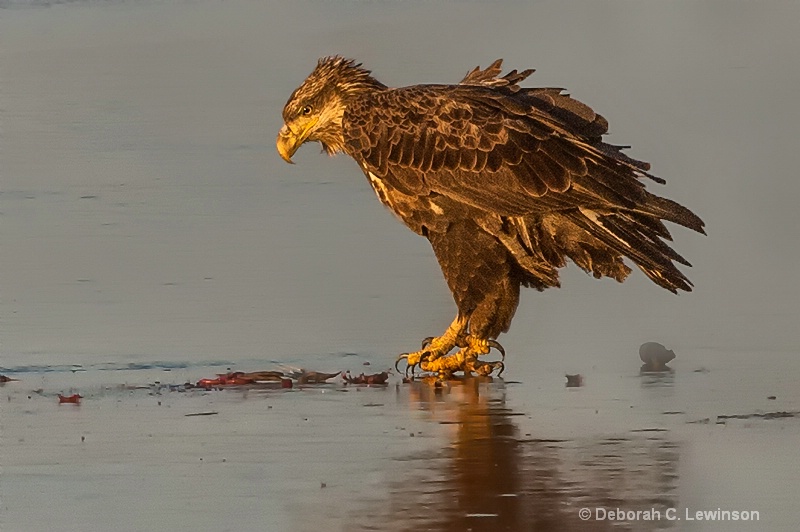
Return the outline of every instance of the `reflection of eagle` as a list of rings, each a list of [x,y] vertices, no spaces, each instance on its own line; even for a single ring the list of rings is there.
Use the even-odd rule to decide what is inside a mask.
[[[671,235],[661,220],[668,220],[703,233],[703,222],[686,207],[647,192],[642,179],[664,182],[648,173],[649,165],[624,155],[620,147],[607,144],[600,139],[607,131],[607,121],[587,106],[552,88],[522,88],[518,86],[533,70],[513,71],[501,77],[499,60],[484,70],[474,69],[457,85],[420,85],[394,89],[386,87],[350,59],[331,57],[321,59],[306,81],[293,93],[282,112],[285,123],[276,141],[279,153],[287,162],[303,142],[319,141],[328,153],[346,152],[361,166],[382,203],[414,231],[430,241],[458,307],[457,317],[441,337],[427,339],[420,351],[403,355],[409,365],[446,376],[457,370],[487,374],[503,364],[480,362],[476,356],[487,353],[499,334],[508,330],[518,303],[520,284],[542,290],[559,286],[558,271],[569,259],[596,278],[607,276],[622,282],[631,271],[622,258],[630,258],[651,280],[670,291],[691,290],[691,283],[672,263],[690,264],[664,242]],[[456,346],[462,349],[452,356],[443,356]]]

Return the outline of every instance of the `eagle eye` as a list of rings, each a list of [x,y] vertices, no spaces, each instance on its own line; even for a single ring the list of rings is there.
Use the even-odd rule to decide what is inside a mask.
[[[303,107],[301,111],[301,114],[306,116],[311,114],[312,110],[313,110],[312,106],[308,105],[307,105]]]

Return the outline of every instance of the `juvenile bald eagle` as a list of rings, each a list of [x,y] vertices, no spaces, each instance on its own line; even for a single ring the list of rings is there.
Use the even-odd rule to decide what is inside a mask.
[[[603,117],[557,88],[523,88],[519,86],[534,70],[512,71],[501,77],[501,59],[482,70],[477,66],[457,85],[419,85],[389,89],[353,60],[336,56],[323,58],[302,85],[292,93],[283,111],[284,124],[277,138],[277,151],[287,163],[302,143],[317,140],[329,154],[343,152],[355,158],[381,202],[413,231],[429,239],[459,310],[455,319],[442,336],[425,339],[421,350],[401,355],[408,365],[446,377],[457,371],[486,375],[503,370],[503,363],[479,361],[493,346],[505,354],[495,339],[508,329],[518,304],[521,284],[539,290],[559,286],[559,270],[570,260],[596,278],[607,276],[622,282],[632,270],[622,261],[626,256],[654,282],[669,291],[691,291],[692,284],[672,263],[690,264],[664,242],[672,239],[663,219],[703,233],[703,221],[687,208],[646,191],[643,180],[664,181],[648,173],[649,164],[625,156],[621,148],[602,141],[609,125]],[[446,357],[457,346],[460,350]]]

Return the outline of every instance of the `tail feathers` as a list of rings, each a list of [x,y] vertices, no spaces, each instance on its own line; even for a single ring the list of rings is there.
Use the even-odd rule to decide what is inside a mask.
[[[655,216],[661,219],[670,221],[696,231],[702,234],[706,234],[703,220],[687,208],[671,200],[657,196],[648,192],[646,195],[646,201],[643,207],[636,210],[639,212]]]
[[[692,265],[668,244],[671,239],[670,233],[660,217],[702,232],[704,223],[689,210],[673,202],[653,196],[654,200],[633,209],[591,208],[585,207],[572,210],[555,211],[541,216],[528,216],[509,219],[502,224],[482,224],[483,229],[496,236],[514,256],[525,275],[526,284],[541,289],[559,285],[557,270],[566,265],[567,258],[595,278],[610,277],[620,282],[624,281],[632,270],[622,261],[627,256],[656,284],[674,293],[679,290],[692,291],[692,282],[673,264]]]
[[[620,213],[602,214],[586,209],[572,212],[570,216],[571,221],[609,248],[613,255],[623,255],[629,257],[653,282],[674,293],[678,290],[691,291],[693,285],[685,275],[676,268],[673,261],[686,265],[691,265],[684,258],[661,240],[658,230],[652,229],[659,224],[641,223],[639,218]]]
[[[649,226],[641,224],[638,220],[621,213],[599,217],[601,225],[620,240],[629,243],[634,243],[641,249],[651,256],[663,256],[671,260],[687,266],[692,266],[687,260],[663,241],[659,237]]]

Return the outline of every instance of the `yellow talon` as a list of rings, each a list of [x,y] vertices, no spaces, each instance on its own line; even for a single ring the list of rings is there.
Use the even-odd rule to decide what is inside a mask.
[[[489,376],[496,371],[498,376],[504,371],[504,361],[484,362],[479,360],[477,356],[489,353],[492,347],[499,350],[504,360],[505,352],[501,345],[494,340],[479,338],[468,334],[460,340],[464,347],[452,355],[433,358],[421,358],[418,362],[420,370],[437,374],[440,379],[449,379],[456,371],[462,371],[466,376],[473,373],[483,376]]]
[[[416,367],[421,367],[422,362],[431,362],[447,354],[456,346],[462,346],[465,341],[465,331],[467,323],[467,319],[457,316],[442,336],[425,338],[422,343],[422,349],[411,353],[405,353],[399,356],[394,365],[399,372],[399,364],[401,360],[405,360],[406,364],[405,374],[408,376],[409,370],[413,373]]]
[[[506,353],[503,348],[496,340],[478,337],[467,333],[467,320],[457,317],[441,337],[428,337],[423,340],[421,350],[400,355],[396,362],[395,367],[399,371],[399,361],[404,360],[406,364],[405,374],[414,374],[418,366],[422,371],[436,374],[439,379],[449,379],[456,371],[462,371],[466,376],[475,373],[482,376],[488,376],[497,371],[498,376],[504,371],[504,361],[486,362],[478,360],[478,356],[488,354],[492,348],[497,349],[500,353],[503,361]],[[452,348],[457,346],[462,349],[451,355],[446,356]]]

